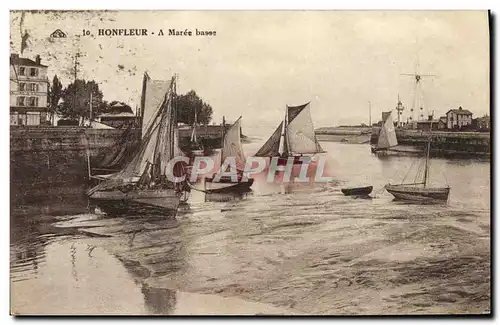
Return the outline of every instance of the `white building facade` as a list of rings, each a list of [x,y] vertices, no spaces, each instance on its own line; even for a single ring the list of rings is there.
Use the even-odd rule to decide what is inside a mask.
[[[22,58],[15,54],[11,54],[10,61],[10,126],[37,125],[46,124],[48,116],[48,90],[49,84],[47,76],[47,66],[41,64],[40,56],[36,56],[35,61],[27,58]]]

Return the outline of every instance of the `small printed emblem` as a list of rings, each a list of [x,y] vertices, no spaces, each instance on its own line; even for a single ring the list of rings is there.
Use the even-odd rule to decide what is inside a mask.
[[[59,29],[57,29],[49,36],[52,38],[66,38],[67,36],[64,32]]]

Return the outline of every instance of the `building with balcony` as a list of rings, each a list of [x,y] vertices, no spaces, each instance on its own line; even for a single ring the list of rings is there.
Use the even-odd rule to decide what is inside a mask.
[[[17,54],[11,54],[10,59],[10,125],[15,126],[47,124],[48,98],[48,90],[49,84],[47,76],[47,66],[41,64],[41,59],[38,54],[34,61],[27,58],[22,58]]]

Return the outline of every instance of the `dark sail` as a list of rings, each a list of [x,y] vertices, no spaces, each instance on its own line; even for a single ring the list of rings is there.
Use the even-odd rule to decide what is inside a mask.
[[[282,130],[283,122],[281,122],[270,138],[267,141],[258,151],[255,155],[255,156],[264,157],[275,156],[279,155],[279,146],[281,135]]]
[[[288,124],[293,121],[302,110],[309,105],[309,101],[308,103],[302,105],[296,106],[288,106],[287,104],[288,114]]]

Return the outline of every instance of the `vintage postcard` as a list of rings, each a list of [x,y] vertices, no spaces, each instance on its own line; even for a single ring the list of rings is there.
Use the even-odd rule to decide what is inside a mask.
[[[490,12],[484,11],[135,11],[126,10],[42,11],[10,11],[10,309],[12,315],[439,315],[491,315]]]

